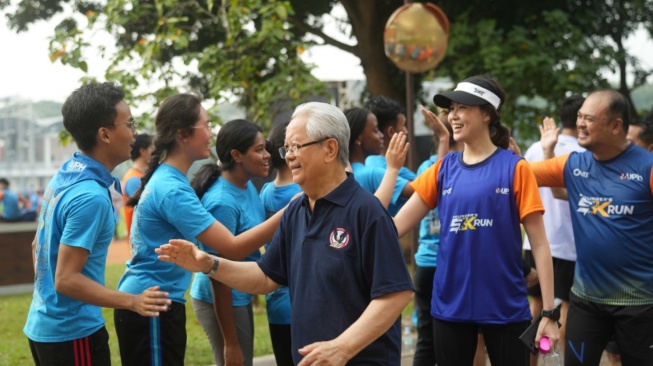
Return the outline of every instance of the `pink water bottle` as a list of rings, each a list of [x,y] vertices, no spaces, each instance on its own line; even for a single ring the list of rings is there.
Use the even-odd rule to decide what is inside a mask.
[[[559,355],[553,350],[552,346],[548,337],[545,336],[540,339],[539,347],[539,351],[543,356],[544,366],[563,366]]]

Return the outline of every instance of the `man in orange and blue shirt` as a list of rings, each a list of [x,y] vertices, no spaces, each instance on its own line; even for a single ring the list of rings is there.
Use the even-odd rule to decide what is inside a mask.
[[[599,90],[589,95],[577,114],[578,143],[588,151],[567,154],[530,165],[540,186],[567,187],[577,252],[577,261],[568,317],[565,365],[598,365],[606,344],[613,336],[621,351],[623,365],[653,365],[653,300],[653,188],[653,154],[629,142],[626,138],[630,120],[630,106],[628,100],[616,90]],[[557,135],[554,121],[543,126],[542,140],[545,157],[552,157]]]

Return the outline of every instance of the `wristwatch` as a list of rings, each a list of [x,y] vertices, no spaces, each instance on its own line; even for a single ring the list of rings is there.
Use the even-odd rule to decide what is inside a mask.
[[[204,273],[205,274],[209,276],[209,277],[216,273],[217,270],[219,266],[219,257],[217,256],[213,256],[213,264],[210,270],[209,271]]]
[[[560,311],[559,307],[555,307],[551,310],[542,310],[541,312],[541,316],[543,317],[547,317],[556,322],[560,319]]]

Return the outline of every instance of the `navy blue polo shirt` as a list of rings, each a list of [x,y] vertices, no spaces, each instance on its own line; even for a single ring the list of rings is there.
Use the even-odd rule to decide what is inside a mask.
[[[314,342],[333,340],[358,319],[373,299],[387,294],[414,289],[404,261],[397,234],[392,218],[377,199],[358,184],[349,172],[345,181],[333,191],[315,202],[314,211],[310,212],[308,196],[292,201],[282,217],[280,224],[265,255],[258,263],[263,272],[274,281],[282,285],[288,285],[291,299],[291,330],[294,363],[299,363],[302,357],[297,350]],[[401,356],[400,339],[400,318],[388,331],[350,360],[349,364],[370,364],[399,365]]]

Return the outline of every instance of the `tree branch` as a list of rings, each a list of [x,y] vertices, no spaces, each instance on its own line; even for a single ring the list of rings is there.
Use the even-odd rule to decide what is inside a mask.
[[[358,56],[356,50],[356,46],[352,46],[339,41],[327,35],[321,30],[313,27],[307,24],[300,19],[294,16],[289,16],[288,18],[293,26],[297,27],[301,31],[315,35],[321,38],[324,42],[324,44],[328,44]]]

